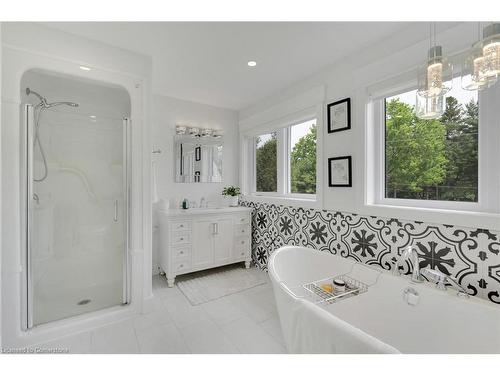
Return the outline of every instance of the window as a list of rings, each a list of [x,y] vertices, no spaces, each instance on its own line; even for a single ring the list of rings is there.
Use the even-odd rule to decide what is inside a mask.
[[[316,119],[299,124],[290,127],[290,143],[291,147],[290,158],[290,192],[302,194],[316,194]]]
[[[276,195],[306,195],[313,198],[316,193],[316,118],[254,137],[254,169],[255,173],[254,192],[259,195],[270,193]]]
[[[261,135],[255,138],[255,159],[256,181],[256,192],[277,192],[277,132],[270,133]]]
[[[479,105],[477,92],[462,90],[459,77],[453,81],[453,88],[445,97],[446,106],[444,114],[437,120],[422,120],[417,117],[415,112],[416,90],[408,91],[384,99],[385,117],[385,181],[384,198],[441,201],[470,202],[478,202],[478,143],[479,121]]]
[[[365,175],[366,180],[365,199],[367,209],[377,214],[389,215],[395,210],[416,209],[432,209],[425,214],[438,220],[438,216],[444,214],[441,210],[457,212],[456,222],[470,225],[472,219],[476,225],[482,225],[485,214],[474,221],[470,213],[500,214],[500,196],[497,191],[500,178],[500,149],[497,144],[500,137],[500,84],[479,92],[462,90],[460,79],[454,78],[452,89],[445,96],[445,112],[440,118],[432,120],[422,120],[415,115],[416,93],[414,86],[390,79],[390,85],[398,85],[398,89],[383,89],[380,83],[373,87],[367,113],[374,119],[366,126],[367,152]],[[412,216],[416,212],[405,210],[404,215]]]

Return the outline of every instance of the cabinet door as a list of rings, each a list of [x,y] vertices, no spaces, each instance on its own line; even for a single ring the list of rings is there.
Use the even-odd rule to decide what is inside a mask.
[[[194,220],[192,230],[192,267],[197,268],[205,266],[210,266],[214,260],[213,239],[215,231],[214,220]]]
[[[231,217],[226,219],[218,219],[216,223],[216,233],[214,236],[214,259],[215,263],[219,263],[231,260],[233,249],[233,221]]]

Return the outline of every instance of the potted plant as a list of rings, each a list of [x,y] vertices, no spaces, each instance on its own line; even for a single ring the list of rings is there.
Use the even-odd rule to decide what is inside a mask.
[[[232,186],[228,186],[223,188],[222,194],[228,201],[229,199],[229,205],[230,207],[234,207],[238,206],[239,197],[240,193],[240,188],[238,187]]]

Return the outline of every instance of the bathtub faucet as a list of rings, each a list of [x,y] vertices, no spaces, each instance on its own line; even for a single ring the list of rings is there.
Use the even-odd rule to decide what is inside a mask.
[[[447,290],[446,283],[448,283],[458,292],[457,296],[469,298],[469,294],[465,288],[460,285],[456,279],[437,270],[429,269],[430,268],[425,268],[421,270],[421,274],[427,278],[431,282],[437,283],[436,284],[437,289],[443,290]]]
[[[395,265],[394,274],[400,277],[401,273],[399,268],[403,263],[404,261],[409,260],[412,265],[412,270],[413,268],[411,279],[414,282],[419,282],[417,283],[423,282],[423,278],[420,274],[419,261],[419,257],[416,248],[410,245],[404,250],[397,261]]]

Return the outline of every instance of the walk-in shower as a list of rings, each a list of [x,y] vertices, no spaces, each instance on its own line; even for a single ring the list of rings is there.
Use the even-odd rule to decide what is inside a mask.
[[[22,78],[26,151],[26,320],[26,328],[101,309],[125,304],[129,301],[128,272],[128,200],[129,184],[128,157],[129,153],[128,122],[130,103],[127,93],[120,88],[39,71],[28,71]],[[51,102],[47,98],[61,100]]]

